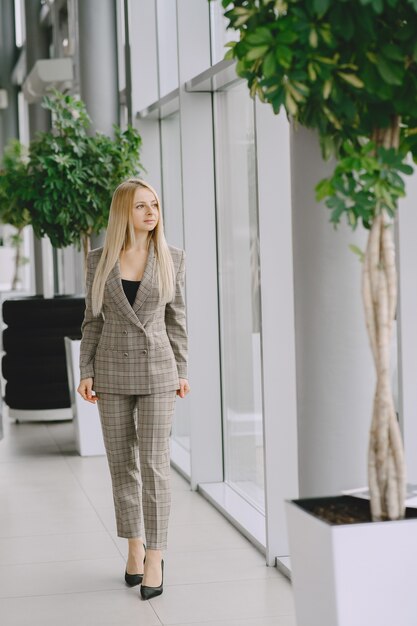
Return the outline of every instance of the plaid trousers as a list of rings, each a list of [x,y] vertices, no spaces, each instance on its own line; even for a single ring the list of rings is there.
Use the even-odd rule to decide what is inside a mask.
[[[169,441],[176,398],[176,389],[164,392],[144,395],[133,395],[99,392],[97,402],[111,479],[118,537],[130,538],[141,537],[145,533],[147,547],[151,549],[166,549],[171,499],[170,472],[170,454]]]

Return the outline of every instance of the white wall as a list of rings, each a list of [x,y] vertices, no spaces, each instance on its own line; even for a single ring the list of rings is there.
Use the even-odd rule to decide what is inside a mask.
[[[407,196],[399,202],[397,241],[397,258],[399,269],[398,330],[399,366],[399,404],[400,422],[402,427],[405,450],[408,482],[417,484],[417,244],[417,209],[416,205],[417,191],[417,174],[406,178],[406,190]]]
[[[336,232],[329,222],[330,210],[315,202],[314,185],[332,171],[332,164],[322,162],[316,135],[311,131],[302,128],[292,131],[292,177],[296,344],[300,494],[301,498],[335,494],[344,489],[367,486],[367,450],[375,376],[365,324],[361,298],[361,263],[348,247],[352,243],[364,250],[367,233],[360,226],[355,233],[343,222]]]

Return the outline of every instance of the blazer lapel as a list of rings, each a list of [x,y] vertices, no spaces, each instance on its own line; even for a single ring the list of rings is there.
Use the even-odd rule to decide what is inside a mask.
[[[155,255],[153,238],[149,244],[148,254],[142,279],[137,292],[135,300],[132,308],[124,292],[121,280],[120,267],[120,262],[117,260],[107,280],[109,291],[114,301],[120,310],[129,320],[137,325],[142,326],[137,314],[140,308],[146,300],[150,293],[155,273]]]
[[[143,276],[137,292],[135,300],[132,308],[136,315],[140,308],[146,300],[150,293],[153,281],[155,270],[155,259],[154,242],[152,237],[149,246],[148,255],[144,270]]]

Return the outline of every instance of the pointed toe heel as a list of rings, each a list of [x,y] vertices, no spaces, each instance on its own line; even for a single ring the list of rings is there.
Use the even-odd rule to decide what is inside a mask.
[[[126,570],[125,573],[125,580],[128,585],[132,587],[141,584],[143,579],[143,574],[128,574]]]
[[[143,577],[143,573],[141,574],[130,574],[125,570],[125,581],[130,587],[136,586],[142,583]],[[143,562],[144,564],[146,560],[146,547],[144,543],[145,552],[145,556]]]
[[[164,561],[162,558],[161,562],[162,578],[161,584],[157,587],[141,585],[140,590],[141,595],[143,600],[148,600],[161,594],[162,594],[163,590],[164,568]]]

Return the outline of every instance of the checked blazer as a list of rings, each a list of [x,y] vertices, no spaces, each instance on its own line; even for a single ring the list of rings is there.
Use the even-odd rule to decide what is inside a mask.
[[[115,263],[106,281],[101,315],[93,318],[91,295],[93,281],[97,265],[104,247],[91,250],[87,256],[86,301],[84,319],[81,326],[82,337],[80,348],[80,379],[94,377],[93,388],[97,393],[102,392],[125,394],[149,394],[180,389],[179,378],[187,378],[188,340],[187,336],[184,285],[185,281],[185,251],[169,244],[176,273],[175,297],[169,302],[162,300],[159,296],[156,271],[157,261],[154,242],[151,238],[143,277],[132,307],[129,302],[122,287],[119,259]]]

